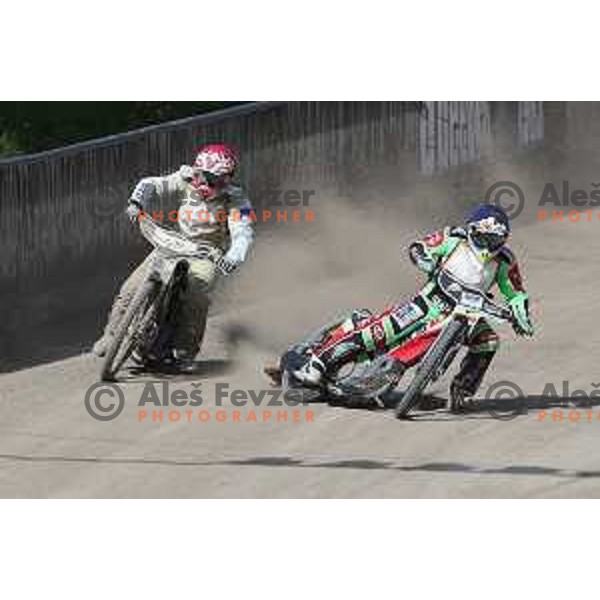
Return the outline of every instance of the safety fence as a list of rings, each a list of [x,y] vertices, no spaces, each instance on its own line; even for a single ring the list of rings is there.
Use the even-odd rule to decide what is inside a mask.
[[[416,116],[421,104],[413,102],[264,102],[241,106],[52,151],[0,162],[0,241],[1,245],[0,276],[3,288],[32,289],[48,277],[63,277],[93,270],[112,261],[126,260],[134,242],[122,213],[130,188],[143,176],[167,173],[190,161],[197,146],[210,141],[225,140],[238,148],[242,157],[241,178],[251,191],[290,182],[310,181],[314,185],[343,185],[348,166],[397,165],[416,148]]]
[[[406,178],[432,180],[431,175],[448,174],[455,166],[485,161],[501,139],[508,138],[507,151],[539,142],[544,135],[552,137],[557,127],[545,128],[543,119],[548,110],[539,103],[437,102],[258,102],[42,153],[0,162],[0,371],[70,354],[71,349],[91,340],[101,327],[112,296],[129,269],[144,257],[144,241],[134,233],[123,213],[128,195],[137,181],[144,176],[169,173],[190,162],[198,145],[223,140],[237,147],[242,160],[239,177],[259,207],[261,190],[306,187],[320,189],[318,202],[332,194],[352,196],[393,174],[390,181],[404,183]],[[556,104],[551,111],[555,122],[564,123],[564,106]],[[561,128],[556,143],[566,135]]]

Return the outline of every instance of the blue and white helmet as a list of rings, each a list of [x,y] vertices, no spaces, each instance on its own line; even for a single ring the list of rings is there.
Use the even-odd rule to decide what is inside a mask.
[[[469,216],[467,220],[467,231],[470,243],[476,250],[494,255],[504,246],[510,234],[510,222],[508,216],[504,210],[497,206],[489,204],[482,204],[475,208]]]

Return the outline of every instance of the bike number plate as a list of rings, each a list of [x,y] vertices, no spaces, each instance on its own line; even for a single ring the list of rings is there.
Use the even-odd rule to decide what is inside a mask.
[[[400,330],[402,330],[409,326],[423,316],[423,311],[418,306],[413,303],[408,303],[393,312],[391,316],[396,322]]]
[[[484,299],[480,295],[473,293],[464,291],[461,295],[460,303],[463,307],[471,309],[480,309],[483,307]]]

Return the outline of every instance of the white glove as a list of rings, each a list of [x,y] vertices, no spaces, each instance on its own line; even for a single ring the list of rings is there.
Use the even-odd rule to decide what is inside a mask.
[[[239,267],[239,265],[245,261],[254,238],[252,223],[248,221],[237,221],[230,218],[229,226],[231,237],[231,245],[226,253],[220,261],[218,266],[225,274],[229,274]]]
[[[131,223],[135,223],[139,220],[140,206],[136,203],[130,201],[127,206],[126,213]]]
[[[179,170],[179,174],[181,178],[189,182],[193,180],[197,173],[198,169],[188,165],[182,165]]]

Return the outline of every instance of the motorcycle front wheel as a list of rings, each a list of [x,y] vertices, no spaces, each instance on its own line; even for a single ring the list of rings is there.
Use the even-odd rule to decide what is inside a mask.
[[[454,344],[458,337],[462,335],[466,326],[463,320],[454,319],[445,328],[426,355],[422,362],[418,365],[417,370],[410,384],[404,393],[401,400],[396,407],[396,416],[399,418],[405,418],[410,411],[417,403],[421,393],[430,382],[432,378],[442,363],[447,353]]]
[[[137,344],[144,341],[138,338],[146,330],[146,323],[154,310],[154,301],[158,294],[159,283],[152,279],[147,279],[139,287],[121,319],[115,328],[114,335],[111,335],[101,370],[101,381],[114,381],[116,375],[133,352]]]

